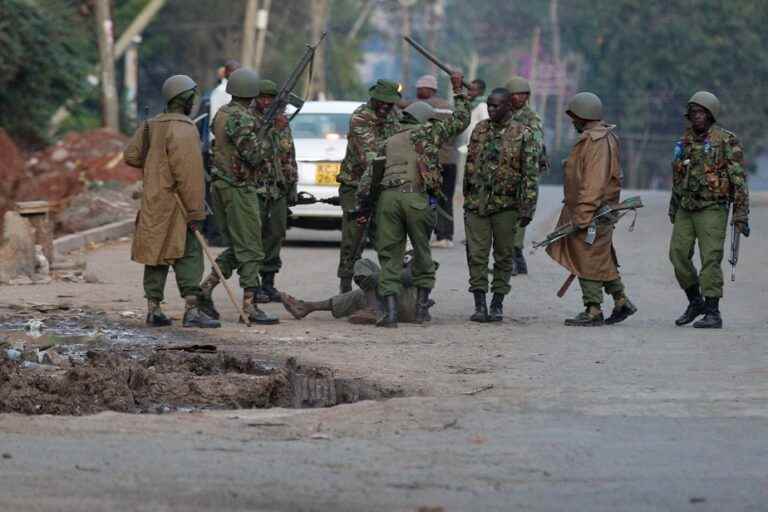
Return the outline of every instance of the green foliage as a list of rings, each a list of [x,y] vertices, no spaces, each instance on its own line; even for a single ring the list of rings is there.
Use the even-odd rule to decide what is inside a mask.
[[[0,95],[0,125],[18,140],[30,144],[38,144],[46,141],[48,121],[57,108],[82,91],[89,63],[79,22],[69,1],[39,1],[34,3],[20,0],[3,0],[0,4]]]

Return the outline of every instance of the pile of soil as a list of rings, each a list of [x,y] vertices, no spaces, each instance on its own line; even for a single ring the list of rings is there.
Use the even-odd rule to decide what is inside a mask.
[[[29,369],[14,361],[0,361],[0,413],[15,412],[27,414],[84,415],[109,410],[128,413],[164,412],[183,408],[259,408],[291,405],[291,387],[287,369],[278,368],[267,370],[251,359],[240,359],[231,355],[158,352],[142,361],[137,361],[125,353],[89,351],[86,362],[66,370]]]

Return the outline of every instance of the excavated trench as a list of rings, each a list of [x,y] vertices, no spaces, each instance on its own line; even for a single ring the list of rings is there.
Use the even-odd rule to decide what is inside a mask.
[[[48,311],[42,319],[39,311],[17,311],[10,315],[0,315],[0,413],[86,415],[108,410],[129,413],[159,413],[196,410],[283,407],[327,407],[369,399],[383,399],[401,395],[402,391],[359,380],[336,377],[332,368],[303,366],[291,358],[284,362],[261,360],[248,355],[221,351],[207,339],[190,341],[173,332],[161,333],[138,328],[128,328],[109,321],[102,312],[81,310]]]

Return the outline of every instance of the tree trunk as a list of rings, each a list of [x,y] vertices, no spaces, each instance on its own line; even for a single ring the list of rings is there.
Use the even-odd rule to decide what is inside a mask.
[[[102,98],[102,125],[115,132],[119,132],[119,108],[115,77],[113,26],[111,18],[109,0],[95,0],[98,43],[100,58]]]

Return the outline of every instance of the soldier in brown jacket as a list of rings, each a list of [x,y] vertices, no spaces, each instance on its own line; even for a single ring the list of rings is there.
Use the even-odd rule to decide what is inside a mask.
[[[204,266],[201,247],[193,232],[200,229],[205,216],[204,205],[204,175],[198,132],[189,116],[196,101],[197,87],[192,79],[184,75],[175,75],[166,80],[162,88],[162,93],[167,102],[166,111],[142,124],[133,136],[125,150],[124,155],[126,164],[143,169],[143,192],[133,240],[131,259],[145,265],[143,282],[148,304],[147,324],[154,326],[170,325],[171,321],[161,309],[169,266],[173,266],[179,290],[186,303],[183,325],[187,327],[220,327],[219,322],[212,319],[198,309],[198,299]]]
[[[615,126],[602,123],[602,103],[597,95],[583,91],[571,99],[567,111],[579,136],[565,164],[564,173],[564,203],[558,223],[558,227],[571,224],[583,229],[576,234],[562,239],[547,247],[548,254],[557,262],[579,278],[586,310],[575,317],[565,321],[565,325],[576,326],[597,326],[621,322],[638,310],[628,299],[618,271],[618,264],[612,242],[614,226],[611,222],[596,222],[596,238],[591,245],[584,240],[596,211],[604,205],[619,203],[621,188],[621,173],[619,155],[619,140],[614,132]],[[603,289],[614,298],[614,309],[610,317],[604,320],[601,306],[603,299]]]

